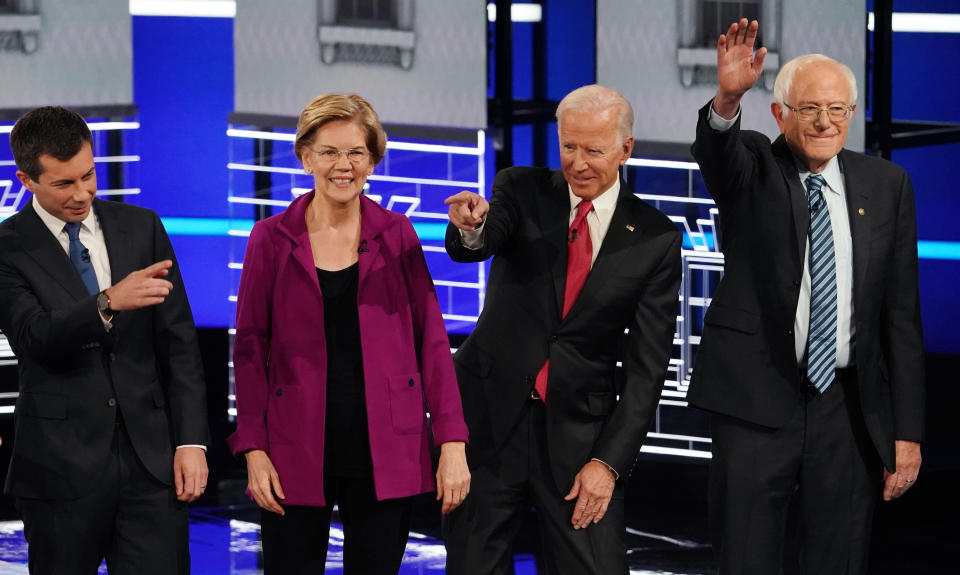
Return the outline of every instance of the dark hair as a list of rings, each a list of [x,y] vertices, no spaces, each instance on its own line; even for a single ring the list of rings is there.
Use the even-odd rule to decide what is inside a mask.
[[[49,155],[63,163],[77,155],[85,143],[92,143],[92,135],[83,118],[71,110],[57,106],[48,106],[35,109],[27,113],[18,120],[10,134],[10,144],[17,167],[36,182],[43,171],[38,159],[43,155]]]

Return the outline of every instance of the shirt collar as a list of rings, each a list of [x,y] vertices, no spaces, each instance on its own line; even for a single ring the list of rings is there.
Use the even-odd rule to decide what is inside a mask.
[[[33,206],[35,211],[42,221],[55,237],[59,237],[61,233],[63,233],[66,222],[51,214],[42,207],[35,196],[33,198]],[[89,233],[94,233],[96,221],[92,204],[86,218],[80,222],[82,227],[86,229]]]
[[[615,208],[619,194],[620,186],[620,181],[618,177],[612,186],[595,198],[592,202],[593,208],[598,214],[602,211],[612,210]],[[571,209],[571,212],[582,201],[580,197],[574,194],[568,183],[568,192]]]
[[[842,189],[842,174],[837,156],[833,156],[828,162],[825,168],[820,173],[824,180],[828,189],[834,193],[839,194]],[[807,177],[812,173],[805,167],[798,164],[799,173],[801,181],[805,182]]]

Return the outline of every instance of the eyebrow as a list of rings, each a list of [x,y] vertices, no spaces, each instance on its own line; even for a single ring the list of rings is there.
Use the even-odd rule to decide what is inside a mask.
[[[74,179],[65,178],[53,181],[48,185],[54,186],[62,184],[68,184],[77,181]],[[89,169],[81,178],[88,176],[95,172],[95,166]]]

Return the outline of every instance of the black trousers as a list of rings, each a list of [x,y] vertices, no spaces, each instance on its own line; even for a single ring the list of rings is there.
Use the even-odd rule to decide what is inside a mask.
[[[400,498],[377,501],[372,478],[348,478],[324,477],[324,497],[327,505],[323,507],[283,505],[285,512],[283,516],[261,509],[261,535],[264,571],[265,575],[323,574],[325,569],[332,509],[337,504],[344,532],[343,561],[345,575],[395,575],[400,568],[410,528],[412,498]]]
[[[472,472],[470,493],[462,505],[444,519],[444,533],[447,549],[446,574],[451,575],[505,575],[513,573],[513,542],[531,504],[536,508],[539,528],[544,547],[544,560],[547,573],[557,575],[624,575],[628,573],[625,541],[623,485],[618,481],[605,516],[599,523],[577,531],[570,523],[576,501],[563,501],[566,492],[558,488],[551,473],[547,455],[545,429],[545,408],[540,401],[530,401],[510,438],[497,456]]]
[[[811,575],[866,574],[872,518],[882,488],[882,465],[870,441],[862,418],[855,369],[839,370],[833,384],[821,395],[806,385],[798,392],[796,408],[789,422],[781,429],[770,429],[733,418],[714,414],[712,418],[713,458],[711,464],[710,497],[713,543],[722,575],[773,575],[783,572],[785,535],[789,507],[794,497],[798,511],[800,542],[800,572]]]
[[[104,558],[110,575],[188,574],[190,570],[187,504],[177,500],[174,488],[161,483],[150,474],[134,452],[125,428],[119,422],[115,431],[111,454],[100,483],[94,491],[78,499],[68,500],[49,500],[17,498],[17,505],[24,522],[24,535],[28,542],[28,564],[31,575],[95,575]]]

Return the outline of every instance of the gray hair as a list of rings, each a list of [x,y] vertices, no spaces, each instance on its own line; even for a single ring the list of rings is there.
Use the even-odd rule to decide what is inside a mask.
[[[556,116],[559,132],[562,113],[568,110],[584,112],[599,112],[612,107],[617,107],[617,129],[623,143],[632,136],[634,113],[631,105],[618,91],[596,84],[580,87],[566,95],[559,104],[556,111]]]
[[[849,105],[857,102],[858,93],[855,75],[849,67],[842,63],[822,54],[813,53],[799,56],[791,60],[782,66],[776,77],[773,93],[776,102],[785,103],[790,94],[794,78],[797,72],[810,64],[821,62],[832,63],[847,81],[849,89],[850,98]]]

